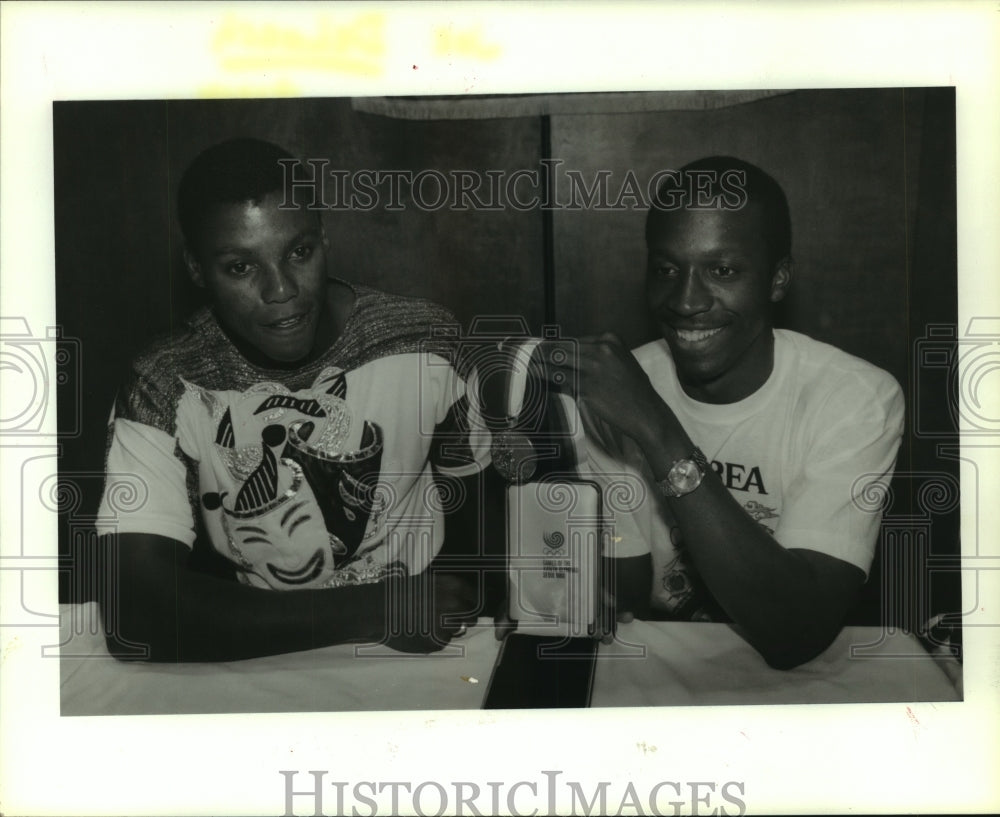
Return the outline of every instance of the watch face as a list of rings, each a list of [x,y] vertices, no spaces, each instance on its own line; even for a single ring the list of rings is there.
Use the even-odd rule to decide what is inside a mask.
[[[679,494],[684,494],[692,491],[701,483],[702,472],[694,461],[689,458],[676,462],[668,474],[667,478],[672,488]]]

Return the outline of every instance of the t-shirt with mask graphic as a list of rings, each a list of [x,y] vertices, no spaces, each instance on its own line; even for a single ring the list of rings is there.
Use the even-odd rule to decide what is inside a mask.
[[[743,509],[783,546],[817,550],[869,571],[879,530],[882,509],[878,497],[891,477],[903,429],[904,403],[900,387],[889,373],[846,353],[796,332],[775,329],[774,367],[766,383],[746,399],[730,404],[707,404],[692,399],[681,388],[667,342],[659,339],[632,352],[660,395]],[[683,619],[712,619],[719,613],[689,562],[681,534],[636,442],[590,415],[584,415],[592,477],[603,484],[614,556],[652,555],[654,573],[651,600],[653,611]]]
[[[453,316],[430,302],[390,295],[352,283],[356,301],[340,338],[316,361],[291,371],[263,369],[250,364],[223,333],[209,309],[196,312],[184,333],[155,346],[134,363],[130,381],[119,393],[109,430],[106,483],[97,532],[160,534],[192,546],[200,536],[235,565],[240,582],[273,590],[330,587],[381,581],[391,570],[419,574],[439,551],[444,537],[444,512],[458,493],[447,480],[479,472],[488,462],[489,434],[477,419],[474,374],[456,369]],[[115,511],[115,492],[130,484],[136,496],[129,512]]]

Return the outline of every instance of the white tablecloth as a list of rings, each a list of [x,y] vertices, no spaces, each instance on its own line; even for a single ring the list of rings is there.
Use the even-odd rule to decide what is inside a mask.
[[[790,671],[774,670],[727,625],[710,623],[655,622],[636,621],[620,627],[615,645],[601,648],[596,668],[592,706],[853,703],[961,700],[961,666],[953,657],[931,657],[913,636],[899,632],[890,636],[877,627],[845,627],[831,646],[817,658]]]
[[[234,662],[166,664],[119,661],[109,656],[99,626],[99,615],[96,603],[62,607],[61,699],[63,715],[221,713],[438,709],[474,709],[480,706],[498,649],[491,622],[484,620],[444,652],[428,655],[408,655],[373,645],[343,645]],[[74,621],[79,634],[70,636]]]
[[[108,656],[95,603],[62,606],[61,710],[63,715],[160,714],[437,709],[480,708],[498,649],[491,621],[483,619],[444,653],[421,656],[402,655],[376,646],[345,645],[236,662],[184,664],[123,663]],[[817,703],[960,700],[960,667],[954,660],[928,656],[911,635],[883,638],[879,628],[849,627],[822,656],[792,671],[771,670],[753,649],[724,624],[636,622],[620,626],[617,641],[599,649],[592,706],[628,706]]]

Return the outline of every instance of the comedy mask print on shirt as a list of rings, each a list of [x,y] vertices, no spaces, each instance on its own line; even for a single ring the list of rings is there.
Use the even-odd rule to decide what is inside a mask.
[[[214,476],[217,490],[202,491],[202,506],[208,522],[215,516],[222,527],[229,557],[238,564],[247,583],[279,589],[314,587],[377,580],[385,571],[365,558],[365,541],[373,539],[386,501],[378,489],[384,437],[378,424],[356,418],[346,400],[345,374],[332,368],[324,370],[310,388],[293,393],[278,383],[260,383],[240,394],[218,394],[186,382],[215,431],[210,460],[200,468],[204,487],[206,471]]]

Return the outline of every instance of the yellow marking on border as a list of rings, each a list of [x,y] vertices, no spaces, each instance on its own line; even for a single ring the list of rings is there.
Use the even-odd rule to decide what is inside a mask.
[[[330,72],[373,77],[382,76],[388,51],[385,14],[368,11],[346,22],[335,21],[327,16],[320,16],[306,29],[282,24],[256,21],[231,12],[225,15],[212,39],[212,50],[223,70],[233,72],[297,70]]]
[[[481,26],[456,31],[451,25],[436,27],[434,34],[434,53],[439,56],[446,57],[472,58],[485,61],[492,61],[498,59],[502,53],[502,49],[500,45],[494,42],[490,42],[486,39]]]

